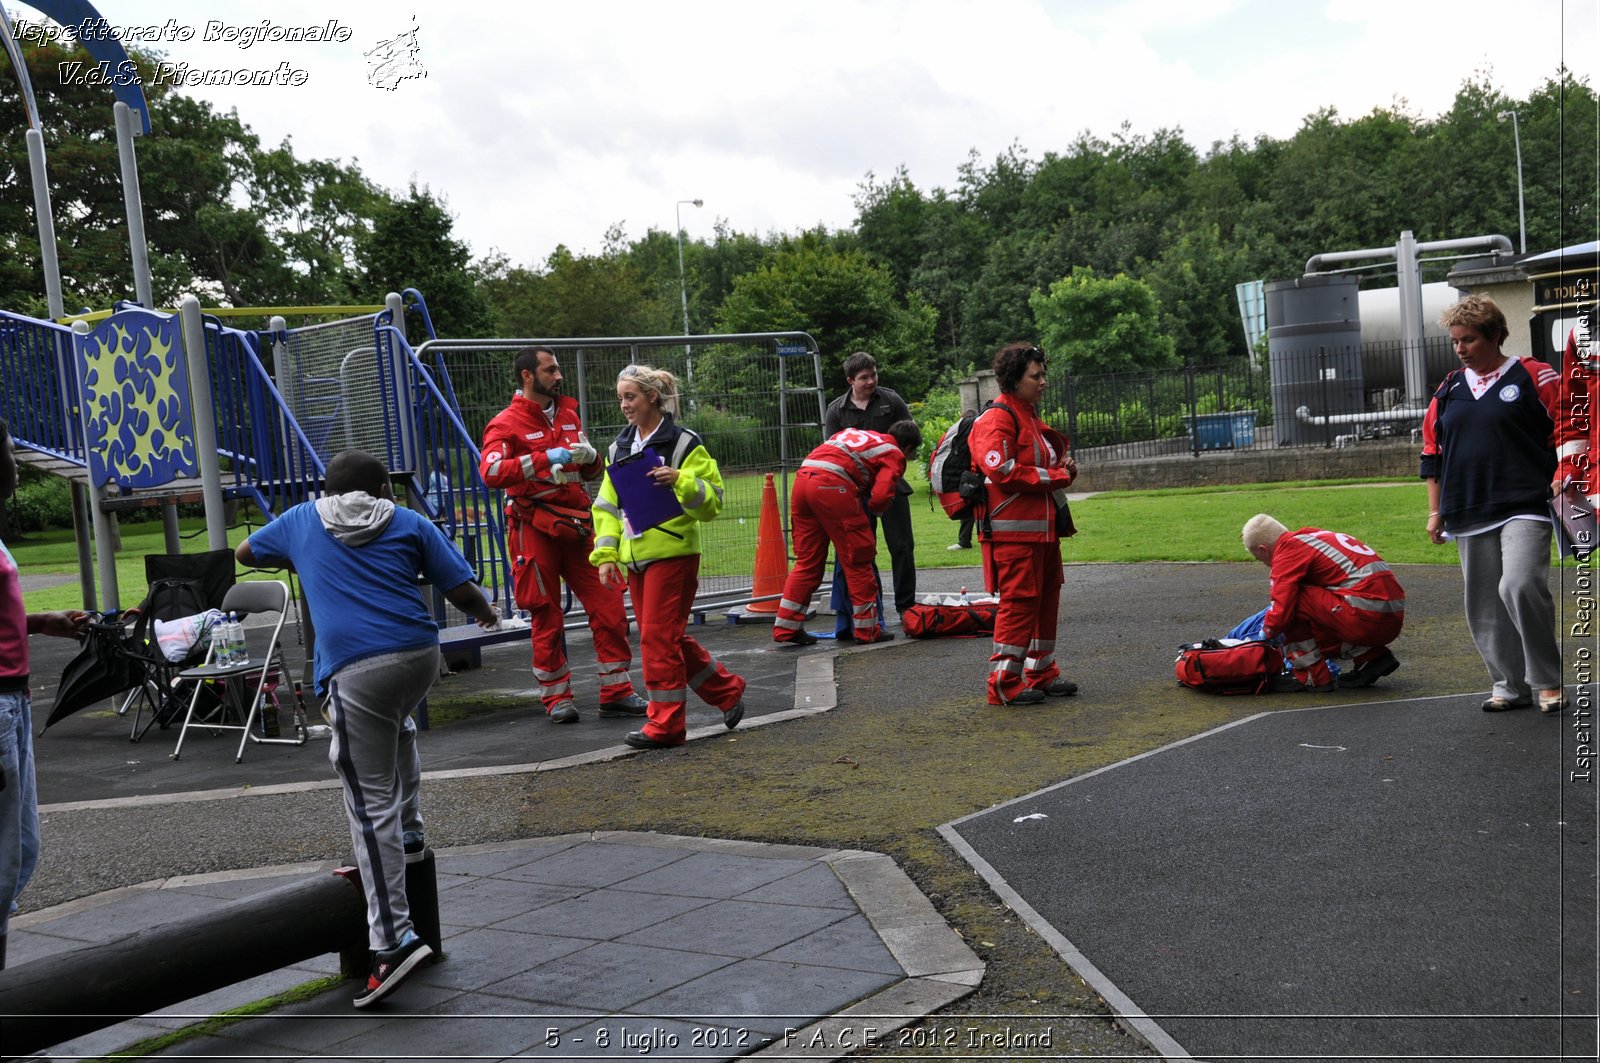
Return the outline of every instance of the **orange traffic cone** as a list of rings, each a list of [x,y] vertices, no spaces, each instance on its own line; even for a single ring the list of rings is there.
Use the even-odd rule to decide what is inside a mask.
[[[753,602],[743,608],[743,612],[749,614],[774,615],[778,607],[777,597],[781,594],[788,572],[786,543],[782,528],[773,473],[766,473],[757,533],[757,543],[753,579],[753,597],[773,596],[770,600]]]

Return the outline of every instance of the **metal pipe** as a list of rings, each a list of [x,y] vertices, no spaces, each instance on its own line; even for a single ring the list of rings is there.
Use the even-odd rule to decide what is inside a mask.
[[[136,132],[130,107],[126,103],[119,101],[114,104],[115,127],[120,161],[136,298],[142,306],[154,310],[154,304],[146,238],[142,214],[142,202],[134,143]]]
[[[1309,407],[1302,405],[1295,410],[1296,417],[1303,423],[1315,426],[1372,423],[1419,420],[1425,416],[1426,407],[1398,406],[1388,411],[1330,415],[1312,415]]]
[[[703,200],[699,198],[680,200],[675,203],[675,232],[677,247],[683,322],[683,333],[685,337],[690,335],[686,288],[686,277],[684,263],[681,218],[681,206],[687,202],[698,208],[703,207]],[[692,356],[689,343],[684,343],[684,350],[686,365],[686,387],[692,385],[693,375]]]
[[[190,382],[191,412],[195,438],[196,461],[200,472],[209,550],[219,550],[228,548],[221,474],[215,420],[215,406],[199,300],[192,294],[181,299],[179,311]]]
[[[38,129],[30,128],[26,132],[37,224],[40,239],[41,265],[45,281],[48,313],[53,320],[64,316],[64,302],[61,284],[60,272],[42,135]]]
[[[90,461],[91,478],[88,487],[89,505],[100,586],[101,607],[105,612],[116,612],[120,607],[116,562],[116,531],[111,517],[101,504],[104,496],[104,484],[92,482],[94,465]],[[91,403],[85,399],[80,402],[81,429],[87,451],[89,436],[88,425]],[[80,321],[73,324],[74,346],[84,345],[91,331],[89,324]]]
[[[1527,252],[1525,206],[1522,158],[1520,150],[1520,134],[1518,112],[1513,109],[1497,113],[1497,119],[1502,122],[1509,116],[1513,126],[1518,192],[1520,252],[1525,255]]]
[[[186,919],[137,930],[118,940],[44,957],[0,971],[0,1012],[5,1014],[5,1052],[8,1057],[31,1053],[105,1027],[328,952],[340,951],[347,964],[365,952],[365,901],[353,868],[285,885]]]

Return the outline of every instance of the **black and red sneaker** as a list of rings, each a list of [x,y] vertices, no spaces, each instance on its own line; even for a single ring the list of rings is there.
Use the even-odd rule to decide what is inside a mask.
[[[1344,689],[1370,687],[1379,679],[1392,673],[1400,667],[1400,663],[1391,651],[1385,650],[1383,653],[1340,674],[1337,684]]]
[[[433,957],[433,950],[413,932],[408,932],[406,938],[393,949],[375,951],[368,980],[364,990],[354,998],[355,1008],[363,1008],[377,1002],[397,988],[414,969]]]

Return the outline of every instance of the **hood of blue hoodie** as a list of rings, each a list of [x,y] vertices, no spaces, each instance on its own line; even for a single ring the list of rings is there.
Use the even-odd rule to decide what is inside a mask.
[[[392,520],[396,505],[392,500],[374,497],[362,490],[335,495],[325,496],[315,502],[315,508],[324,526],[332,536],[349,546],[360,546],[380,536]]]

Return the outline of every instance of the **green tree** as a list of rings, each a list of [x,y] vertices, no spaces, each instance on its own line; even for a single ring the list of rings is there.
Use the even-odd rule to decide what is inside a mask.
[[[856,230],[863,248],[888,269],[900,293],[904,294],[911,287],[913,275],[924,257],[926,248],[928,205],[909,178],[905,169],[901,166],[889,180],[881,183],[869,172],[854,197],[857,214]]]
[[[1160,306],[1160,331],[1174,341],[1177,359],[1188,364],[1207,365],[1248,353],[1237,306],[1235,284],[1252,279],[1243,249],[1224,245],[1217,225],[1184,231],[1144,273],[1142,279],[1156,295]]]
[[[365,266],[364,287],[380,298],[385,293],[413,287],[423,294],[435,329],[442,338],[490,335],[494,322],[487,302],[479,292],[468,246],[453,236],[453,221],[444,203],[434,197],[429,189],[412,184],[405,198],[382,205],[374,214],[371,231],[356,242]],[[412,335],[413,343],[425,337]]]
[[[931,382],[927,370],[936,315],[915,293],[904,301],[897,296],[892,276],[860,250],[838,250],[825,234],[813,230],[778,251],[767,264],[738,278],[718,313],[718,327],[725,332],[806,331],[820,344],[825,384],[841,380],[843,359],[856,350],[866,350],[877,359],[883,383],[913,400],[921,397]]]
[[[660,335],[679,331],[674,327],[677,290],[675,264],[670,294],[641,274],[632,255],[622,248],[620,230],[612,229],[605,250],[598,256],[576,256],[563,245],[557,247],[541,269],[514,268],[485,280],[484,293],[493,306],[498,329],[503,336],[552,337]]]
[[[1150,287],[1123,274],[1101,279],[1088,267],[1075,267],[1070,275],[1052,284],[1047,292],[1035,292],[1030,299],[1042,345],[1052,357],[1065,362],[1069,372],[1081,375],[1164,368],[1178,364],[1173,340],[1159,331],[1159,302]]]
[[[237,306],[346,301],[357,292],[362,275],[356,256],[375,216],[392,198],[363,177],[354,164],[296,158],[288,141],[268,151],[236,112],[218,113],[210,105],[153,80],[155,58],[133,51],[132,58],[144,75],[153,133],[136,141],[154,300],[170,307],[187,290]],[[113,97],[108,89],[59,77],[59,63],[89,60],[80,49],[28,42],[22,48],[35,86],[46,147],[65,300],[69,309],[101,308],[134,294],[117,148],[112,131]],[[24,137],[0,137],[0,307],[43,313],[44,284]],[[27,125],[16,80],[0,77],[0,125],[18,131]]]

